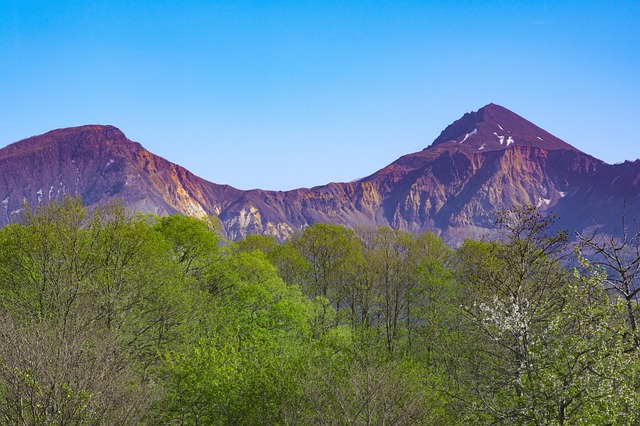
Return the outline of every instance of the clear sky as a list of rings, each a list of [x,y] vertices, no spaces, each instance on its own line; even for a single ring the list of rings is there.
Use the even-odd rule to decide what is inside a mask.
[[[501,104],[589,154],[611,163],[640,158],[640,1],[542,1],[236,1],[0,0],[0,146],[57,128],[89,124],[112,124],[151,151],[183,166],[207,180],[244,189],[258,188],[283,190],[362,178],[403,155],[426,148],[451,121],[490,102]]]

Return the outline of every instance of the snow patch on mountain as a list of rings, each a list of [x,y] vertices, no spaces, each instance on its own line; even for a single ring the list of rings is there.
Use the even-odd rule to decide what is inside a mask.
[[[466,134],[463,139],[459,142],[460,144],[464,142],[470,137],[476,134],[477,132],[477,128],[476,128],[471,132]]]
[[[543,198],[539,198],[536,207],[538,207],[538,208],[544,204],[547,205],[549,205],[551,201],[550,199]]]

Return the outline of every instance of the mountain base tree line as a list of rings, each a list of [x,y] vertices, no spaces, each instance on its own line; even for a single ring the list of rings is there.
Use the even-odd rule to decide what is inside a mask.
[[[382,227],[350,230],[336,225],[314,224],[282,244],[270,237],[251,235],[236,243],[223,240],[217,220],[173,216],[161,218],[130,213],[118,202],[88,212],[77,197],[25,210],[21,222],[0,229],[0,424],[5,425],[454,425],[458,424],[553,425],[632,425],[640,423],[640,337],[637,330],[640,246],[637,235],[625,228],[622,240],[590,234],[571,250],[566,233],[550,233],[553,219],[528,206],[503,212],[498,221],[503,233],[500,241],[466,241],[455,251],[431,233],[415,235]]]

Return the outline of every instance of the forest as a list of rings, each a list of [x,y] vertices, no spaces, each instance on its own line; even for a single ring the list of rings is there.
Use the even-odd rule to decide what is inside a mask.
[[[640,271],[640,246],[637,233],[615,238],[602,235],[576,236],[551,231],[554,219],[528,206],[499,213],[501,239],[465,242],[454,250],[432,233],[416,235],[381,227],[352,229],[326,224],[312,225],[285,242],[254,234],[236,242],[225,241],[216,218],[160,217],[130,213],[118,201],[88,212],[77,197],[24,210],[21,221],[0,229],[0,425],[631,425],[640,423],[640,343],[636,280]]]

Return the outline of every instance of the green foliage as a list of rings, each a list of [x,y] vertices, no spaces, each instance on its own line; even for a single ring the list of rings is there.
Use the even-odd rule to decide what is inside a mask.
[[[146,376],[161,350],[179,338],[178,327],[187,320],[189,283],[181,279],[180,270],[165,254],[164,246],[156,242],[144,218],[128,216],[121,204],[111,204],[88,215],[78,199],[70,199],[40,207],[37,212],[26,211],[21,225],[14,225],[0,230],[1,252],[0,286],[2,295],[0,342],[2,397],[0,415],[10,419],[47,424],[111,422],[136,424],[143,417],[145,408],[154,397],[153,386]]]
[[[308,356],[311,360],[302,379],[302,393],[301,406],[297,411],[296,424],[360,425],[373,424],[450,424],[454,421],[447,411],[442,399],[444,395],[441,391],[445,376],[431,366],[407,357],[397,358],[389,356],[383,341],[379,341],[378,336],[366,330],[356,330],[340,325],[326,333],[314,346]]]
[[[635,424],[635,403],[636,354],[629,355],[620,323],[622,305],[605,293],[603,285],[604,276],[598,271],[572,275],[557,262],[565,239],[563,234],[547,235],[546,230],[550,222],[540,219],[539,214],[530,208],[511,212],[506,227],[508,234],[504,243],[466,242],[459,251],[461,260],[460,275],[466,286],[466,303],[462,306],[467,315],[464,339],[470,351],[464,353],[460,361],[463,372],[459,379],[467,384],[459,396],[468,402],[469,422],[493,424]]]
[[[386,424],[403,425],[426,424],[638,424],[640,369],[635,323],[636,306],[634,281],[625,271],[638,260],[618,255],[634,251],[614,244],[585,244],[605,259],[610,276],[578,255],[579,269],[568,269],[561,261],[568,252],[564,233],[548,234],[552,220],[531,208],[514,209],[499,215],[504,234],[500,241],[467,241],[455,252],[433,234],[415,235],[383,227],[352,230],[333,225],[313,225],[283,244],[270,237],[251,236],[230,245],[220,235],[219,222],[178,216],[155,218],[131,215],[118,202],[87,212],[76,197],[26,210],[22,222],[0,229],[0,424],[258,424]]]
[[[167,355],[167,385],[171,392],[166,405],[168,418],[179,418],[182,424],[282,424],[284,410],[294,402],[299,387],[294,374],[303,360],[304,350],[310,339],[310,321],[315,311],[311,302],[294,286],[287,286],[277,275],[275,269],[260,252],[239,252],[224,259],[236,273],[226,293],[212,302],[215,306],[214,313],[210,320],[216,328],[213,337],[202,339],[182,352],[172,352]]]
[[[213,218],[208,218],[204,220],[178,215],[175,215],[158,219],[153,228],[170,247],[168,251],[172,253],[174,262],[178,263],[183,269],[185,275],[196,279],[200,288],[214,294],[223,291],[225,286],[223,277],[224,275],[220,269],[221,245],[223,241],[219,234],[220,230],[219,222]]]

